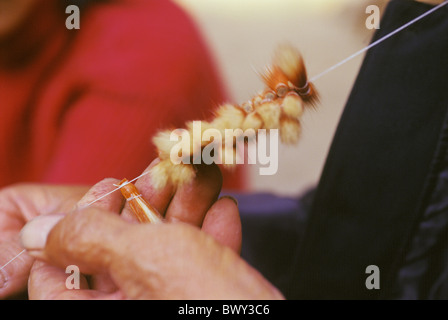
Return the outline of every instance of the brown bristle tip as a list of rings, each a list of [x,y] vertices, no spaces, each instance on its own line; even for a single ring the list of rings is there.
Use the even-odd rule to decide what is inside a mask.
[[[298,142],[301,132],[301,127],[300,122],[296,119],[294,119],[286,117],[282,117],[280,120],[280,137],[282,142],[288,144],[294,144]]]
[[[302,87],[306,84],[307,78],[306,68],[303,60],[302,56],[298,50],[290,45],[283,45],[279,46],[275,53],[273,63],[288,79],[291,82],[297,87]]]
[[[287,75],[278,67],[274,65],[271,67],[266,69],[265,73],[262,76],[263,79],[265,83],[270,89],[275,90],[278,84],[283,83],[287,83],[289,79]]]

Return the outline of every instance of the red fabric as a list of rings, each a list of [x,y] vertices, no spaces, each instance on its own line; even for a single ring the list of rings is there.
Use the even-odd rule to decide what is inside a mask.
[[[225,95],[207,50],[194,25],[186,14],[168,0],[124,0],[92,5],[81,10],[81,30],[65,29],[66,14],[50,0],[40,7],[13,37],[0,45],[0,187],[17,182],[79,183],[92,184],[106,177],[132,178],[141,173],[156,156],[151,138],[159,129],[183,127],[186,120],[201,119],[210,116],[214,106],[224,102]],[[241,168],[236,174],[224,173],[224,187],[231,189],[242,188]]]

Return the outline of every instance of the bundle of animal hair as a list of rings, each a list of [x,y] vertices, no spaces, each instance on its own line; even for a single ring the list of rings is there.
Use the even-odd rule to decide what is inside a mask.
[[[253,133],[252,137],[245,136],[246,142],[252,139],[256,142],[259,130],[264,128],[268,132],[273,129],[278,129],[281,141],[288,144],[296,143],[299,139],[301,131],[301,125],[300,120],[306,107],[315,105],[318,96],[313,84],[308,82],[306,69],[301,55],[295,48],[286,45],[278,48],[274,55],[272,64],[266,70],[262,77],[266,86],[264,90],[249,100],[240,105],[232,104],[225,104],[218,107],[211,121],[201,121],[201,134],[211,128],[218,130],[223,133],[222,137],[225,137],[225,129],[241,129],[240,133],[249,132]],[[200,155],[204,148],[217,141],[193,141],[194,122],[188,122],[185,129],[178,132],[167,130],[160,132],[152,139],[158,151],[160,162],[152,168],[150,173],[152,181],[156,187],[161,188],[170,183],[176,187],[189,182],[196,176],[193,158]],[[170,156],[174,147],[180,148],[178,140],[172,138],[174,134],[180,136],[186,133],[190,138],[181,141],[187,145],[182,146],[182,158],[185,160],[175,164]],[[236,157],[236,141],[230,146],[225,144],[224,138],[220,143],[222,149],[221,156],[227,159]],[[236,164],[236,161],[225,161],[230,167]]]

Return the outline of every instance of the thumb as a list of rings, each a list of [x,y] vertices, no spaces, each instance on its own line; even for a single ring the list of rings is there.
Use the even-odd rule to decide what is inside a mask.
[[[44,260],[64,268],[68,265],[76,265],[84,273],[88,274],[97,273],[107,269],[113,256],[121,252],[127,243],[121,236],[130,225],[118,216],[109,213],[101,209],[95,208],[89,208],[84,210],[71,213],[65,216],[59,215],[50,215],[40,216],[32,220],[21,230],[21,243],[31,256]]]

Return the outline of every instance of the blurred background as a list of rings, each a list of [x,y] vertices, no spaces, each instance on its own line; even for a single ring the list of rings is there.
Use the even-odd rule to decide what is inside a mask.
[[[212,50],[234,102],[241,103],[249,99],[264,86],[257,72],[262,72],[271,59],[272,53],[277,45],[286,42],[292,44],[302,52],[307,68],[309,77],[316,75],[368,45],[375,30],[367,29],[365,23],[368,16],[366,7],[373,4],[379,7],[382,15],[387,1],[382,0],[196,0],[175,0],[193,16]],[[302,137],[297,146],[279,145],[279,165],[277,174],[270,176],[260,176],[257,165],[247,165],[249,183],[248,187],[249,191],[270,192],[285,196],[294,196],[299,195],[318,182],[332,138],[344,106],[363,59],[363,54],[317,80],[315,84],[320,94],[321,99],[317,109],[308,111],[304,116]]]

